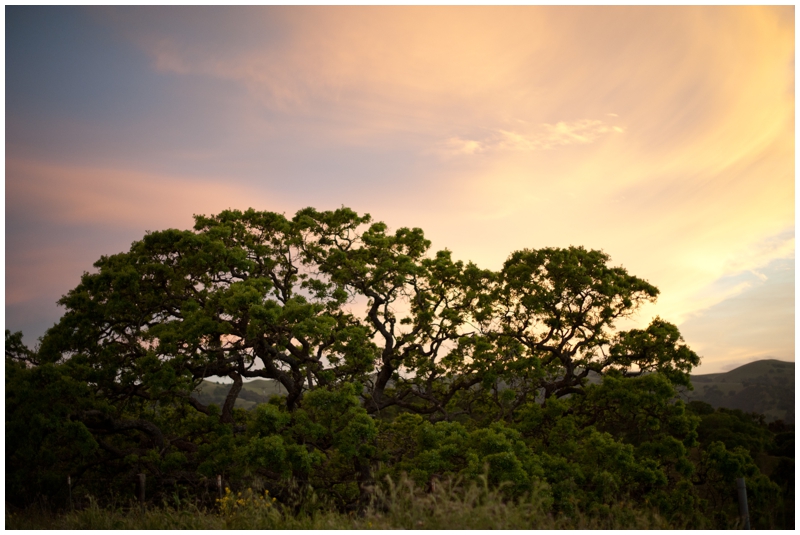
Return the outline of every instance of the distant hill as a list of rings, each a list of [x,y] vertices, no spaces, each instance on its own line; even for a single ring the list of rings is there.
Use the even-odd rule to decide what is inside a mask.
[[[235,403],[235,407],[247,409],[251,409],[260,403],[267,403],[272,395],[285,395],[287,392],[278,381],[267,379],[257,379],[252,381],[243,383],[243,387]],[[201,385],[195,392],[196,399],[206,405],[213,403],[222,406],[229,391],[231,386],[230,384],[219,384],[209,381],[204,381]]]
[[[753,362],[724,373],[691,375],[694,391],[682,391],[679,396],[686,402],[696,400],[703,401],[717,408],[721,407],[765,414],[767,421],[783,420],[786,424],[794,424],[795,408],[795,363],[769,359]],[[277,381],[264,379],[244,383],[243,388],[236,402],[236,407],[250,409],[260,403],[267,403],[272,395],[285,395],[286,391]],[[218,384],[205,380],[195,393],[197,400],[204,404],[216,403],[221,406],[230,388],[230,384]]]
[[[699,400],[710,404],[715,408],[721,407],[765,414],[767,421],[783,420],[786,424],[794,424],[795,410],[795,363],[770,359],[756,361],[723,373],[692,375],[693,391],[681,391],[681,398],[687,401]]]

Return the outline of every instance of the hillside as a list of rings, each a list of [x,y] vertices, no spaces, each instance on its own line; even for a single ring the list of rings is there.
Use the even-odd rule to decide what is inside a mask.
[[[695,391],[683,391],[680,395],[684,401],[700,400],[708,403],[716,408],[721,407],[765,414],[767,421],[783,420],[786,424],[794,424],[795,402],[795,363],[770,359],[753,362],[724,373],[691,375]],[[260,403],[266,403],[272,395],[285,394],[285,390],[274,380],[255,380],[245,383],[235,406],[249,409]],[[201,403],[208,404],[213,403],[222,404],[229,389],[229,385],[205,381],[198,390],[196,396]]]
[[[765,414],[767,421],[783,420],[786,424],[794,424],[795,410],[795,363],[770,359],[753,362],[724,373],[692,375],[693,391],[683,391],[680,397],[686,401],[700,400],[717,408],[721,407]]]
[[[271,396],[276,395],[286,394],[286,390],[276,381],[268,379],[258,379],[244,383],[241,391],[234,406],[239,408],[250,409],[260,403],[264,403],[268,402]],[[200,387],[196,390],[195,397],[202,403],[207,405],[213,403],[222,405],[230,388],[230,384],[220,384],[209,381],[204,381]]]

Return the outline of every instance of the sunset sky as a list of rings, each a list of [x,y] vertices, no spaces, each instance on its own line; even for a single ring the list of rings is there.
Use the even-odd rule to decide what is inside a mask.
[[[61,316],[56,302],[101,255],[125,251],[148,230],[192,227],[192,215],[249,207],[292,214],[301,208],[333,209],[345,205],[396,227],[421,226],[435,249],[449,248],[455,257],[497,270],[512,251],[524,248],[582,246],[606,251],[613,262],[661,289],[658,303],[644,307],[634,322],[645,326],[655,314],[678,325],[688,344],[704,358],[698,373],[720,372],[763,357],[794,361],[795,227],[794,138],[794,7],[218,7],[132,8],[6,7],[6,205],[6,329],[22,330],[31,345]]]

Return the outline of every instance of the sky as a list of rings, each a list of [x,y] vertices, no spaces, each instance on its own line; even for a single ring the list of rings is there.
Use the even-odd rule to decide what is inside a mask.
[[[321,210],[346,206],[395,228],[422,227],[434,250],[448,248],[456,258],[497,270],[512,252],[525,248],[581,246],[606,251],[612,262],[660,288],[658,303],[643,307],[629,325],[644,326],[656,315],[678,325],[686,341],[703,359],[697,373],[717,373],[763,357],[795,361],[794,6],[630,7],[36,7],[6,6],[5,163],[5,325],[32,345],[64,312],[55,303],[101,255],[125,251],[147,231],[193,226],[193,214],[213,214],[228,208],[267,210],[291,214],[308,205]]]

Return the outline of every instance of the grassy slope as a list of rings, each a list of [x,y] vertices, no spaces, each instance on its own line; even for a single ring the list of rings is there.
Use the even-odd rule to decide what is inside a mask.
[[[252,408],[259,403],[266,403],[272,395],[277,395],[286,394],[286,390],[277,381],[266,379],[259,379],[248,382],[245,382],[237,400],[235,406],[246,409]],[[206,404],[215,403],[221,406],[224,402],[226,396],[230,388],[230,384],[219,384],[209,381],[204,381],[197,391],[197,397],[200,402]]]
[[[794,424],[795,363],[769,359],[752,362],[725,373],[693,375],[692,380],[694,391],[683,392],[681,396],[687,401],[698,400],[706,402],[716,408],[721,407],[765,414],[767,421],[782,420],[788,424]]]
[[[769,422],[780,419],[789,424],[794,424],[794,412],[795,366],[793,362],[785,362],[771,359],[752,362],[725,373],[692,375],[693,391],[682,392],[681,396],[685,401],[698,400],[707,402],[716,408],[722,407],[764,414]],[[275,380],[255,380],[244,383],[242,392],[236,402],[236,407],[249,409],[260,403],[266,403],[271,396],[287,393]],[[198,391],[198,398],[203,404],[215,403],[222,405],[231,385],[205,381]]]

